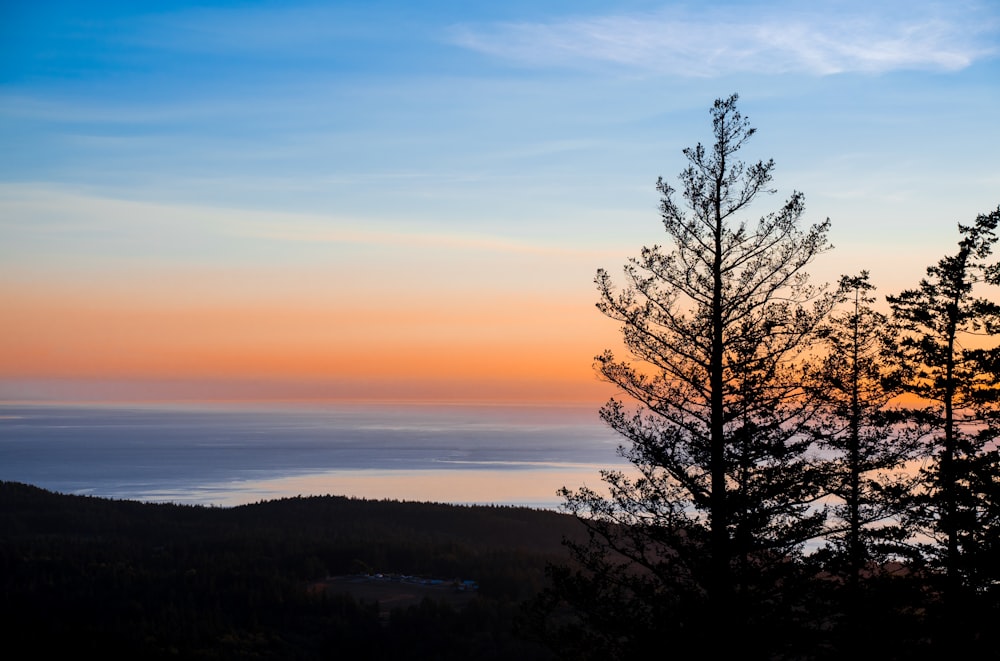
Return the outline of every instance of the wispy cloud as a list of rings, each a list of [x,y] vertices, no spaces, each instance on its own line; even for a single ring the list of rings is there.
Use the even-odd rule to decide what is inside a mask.
[[[694,77],[709,77],[743,72],[772,74],[792,72],[825,75],[844,72],[880,73],[900,69],[950,71],[964,69],[980,58],[996,55],[1000,18],[995,9],[969,3],[957,2],[946,5],[903,4],[876,8],[840,3],[822,10],[822,3],[805,12],[767,12],[755,5],[695,13],[669,9],[647,15],[636,14],[570,18],[541,23],[506,23],[455,27],[452,37],[456,45],[530,66],[585,67],[597,64],[615,65],[643,72]]]
[[[145,249],[160,251],[173,247],[182,255],[200,245],[216,252],[219,258],[241,251],[240,241],[252,240],[272,243],[389,246],[449,251],[589,257],[604,255],[605,251],[588,246],[575,246],[481,233],[463,233],[407,229],[403,221],[329,215],[272,212],[247,209],[233,209],[112,199],[45,185],[17,184],[0,184],[0,233],[8,242],[4,247],[13,252],[38,252],[60,241],[73,241],[78,252],[90,250],[103,258],[107,249],[121,250],[126,246],[129,259]]]

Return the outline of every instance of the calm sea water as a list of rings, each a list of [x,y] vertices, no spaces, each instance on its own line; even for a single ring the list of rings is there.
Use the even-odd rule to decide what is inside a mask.
[[[614,452],[620,439],[599,421],[595,409],[569,406],[508,406],[347,404],[273,407],[249,406],[53,406],[0,404],[0,479],[30,483],[53,491],[126,499],[221,505],[233,505],[286,496],[327,494],[462,503],[502,503],[556,508],[561,501],[555,492],[561,487],[598,486],[600,468],[623,465]]]

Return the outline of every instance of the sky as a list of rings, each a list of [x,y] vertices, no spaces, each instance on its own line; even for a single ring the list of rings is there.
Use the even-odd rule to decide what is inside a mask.
[[[1000,5],[993,1],[645,2],[407,2],[65,2],[0,0],[0,401],[340,399],[523,401],[601,401],[613,392],[595,376],[592,358],[617,341],[619,327],[596,311],[595,270],[615,272],[643,246],[663,242],[656,177],[676,182],[685,147],[711,142],[709,108],[714,100],[738,92],[740,110],[758,130],[742,156],[776,161],[774,208],[795,189],[805,193],[807,225],[830,218],[833,249],[809,269],[816,284],[867,268],[881,295],[912,287],[958,240],[956,225],[1000,205]]]

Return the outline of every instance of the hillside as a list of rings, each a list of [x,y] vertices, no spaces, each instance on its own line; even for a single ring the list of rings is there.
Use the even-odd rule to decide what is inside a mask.
[[[21,642],[40,652],[99,651],[104,658],[134,654],[210,658],[321,658],[335,652],[354,658],[472,658],[547,658],[543,648],[517,638],[515,624],[519,604],[543,587],[545,565],[568,558],[560,540],[583,534],[577,521],[565,514],[520,508],[361,500],[331,496],[290,498],[231,508],[153,504],[57,494],[24,484],[1,482],[0,493],[0,568],[3,578],[3,616],[10,642]],[[400,574],[477,581],[477,596],[463,607],[433,597],[379,618],[378,606],[357,593],[309,589],[328,576],[366,573]]]

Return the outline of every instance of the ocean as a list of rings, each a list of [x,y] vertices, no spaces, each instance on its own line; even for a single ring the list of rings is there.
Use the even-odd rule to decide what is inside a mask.
[[[0,480],[24,482],[58,492],[143,501],[228,506],[299,495],[341,495],[365,498],[464,503],[491,503],[557,509],[562,501],[557,492],[560,487],[600,486],[599,470],[626,466],[615,452],[621,439],[599,421],[595,407],[564,405],[496,405],[385,403],[266,405],[34,405],[0,403]]]

